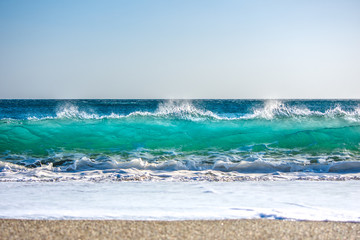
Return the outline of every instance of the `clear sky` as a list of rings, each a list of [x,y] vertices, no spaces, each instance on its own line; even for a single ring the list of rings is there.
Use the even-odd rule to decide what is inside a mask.
[[[94,1],[54,0],[0,0],[0,98],[360,98],[360,0],[339,0],[258,1],[164,0]]]

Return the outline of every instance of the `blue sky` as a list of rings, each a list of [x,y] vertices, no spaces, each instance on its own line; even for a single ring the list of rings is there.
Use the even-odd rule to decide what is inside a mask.
[[[0,98],[360,98],[360,1],[312,1],[308,0],[296,1],[145,1],[38,1],[0,0]]]

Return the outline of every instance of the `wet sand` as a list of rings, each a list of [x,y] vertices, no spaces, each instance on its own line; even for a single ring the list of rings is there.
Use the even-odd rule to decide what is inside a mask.
[[[210,221],[205,220],[195,221],[134,221],[112,220],[24,220],[0,219],[0,239],[360,239],[360,223],[338,222],[285,221],[279,220],[226,220]]]

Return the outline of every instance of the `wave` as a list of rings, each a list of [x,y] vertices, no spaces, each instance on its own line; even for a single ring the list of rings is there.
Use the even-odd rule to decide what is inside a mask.
[[[78,106],[71,103],[63,103],[57,107],[55,116],[31,116],[26,118],[30,120],[63,119],[95,119],[99,120],[104,119],[115,119],[143,117],[165,118],[174,119],[181,119],[198,121],[201,120],[241,120],[262,119],[267,120],[282,119],[286,118],[291,119],[303,119],[311,117],[340,118],[351,121],[360,121],[360,106],[353,109],[344,109],[339,105],[329,108],[324,111],[311,110],[305,106],[292,106],[281,100],[266,100],[262,107],[253,107],[250,112],[237,112],[233,113],[221,112],[214,112],[200,106],[195,106],[192,100],[168,100],[159,103],[156,111],[138,110],[125,114],[113,112],[109,114],[101,114],[90,108],[80,110]],[[11,120],[11,118],[3,118],[3,120]]]
[[[264,108],[256,109],[255,108],[254,112],[243,117],[243,118],[250,119],[259,118],[271,120],[277,118],[289,118],[320,117],[326,117],[331,118],[342,117],[348,120],[356,121],[360,120],[360,108],[359,106],[353,110],[347,111],[343,110],[338,104],[336,107],[327,109],[325,112],[311,110],[306,107],[302,107],[290,106],[286,105],[284,102],[277,100],[269,100],[265,102]]]
[[[81,173],[91,171],[107,172],[123,176],[120,171],[140,171],[143,176],[155,174],[173,175],[184,171],[193,176],[197,174],[205,178],[207,172],[235,175],[261,173],[261,174],[294,173],[338,174],[359,173],[360,153],[360,111],[356,101],[343,103],[287,101],[274,100],[250,102],[173,100],[169,101],[151,100],[134,102],[126,101],[112,105],[113,101],[73,102],[57,101],[50,103],[45,101],[33,103],[35,107],[28,110],[37,117],[24,118],[25,114],[20,113],[26,108],[0,108],[1,112],[10,110],[16,113],[6,115],[0,112],[0,116],[19,116],[14,119],[0,120],[0,176],[22,176],[22,171],[44,175],[72,173],[76,177]]]
[[[42,157],[35,157],[31,155],[13,155],[9,154],[0,158],[0,170],[4,170],[8,163],[30,169],[44,167],[66,172],[71,171],[103,170],[112,169],[128,169],[132,168],[142,170],[154,170],[175,171],[184,170],[195,171],[214,170],[226,172],[235,171],[245,173],[261,173],[284,172],[315,172],[360,173],[360,160],[348,153],[335,153],[332,155],[320,155],[276,156],[268,156],[261,154],[244,155],[244,156],[226,153],[212,153],[206,156],[190,154],[186,154],[173,151],[166,154],[156,155],[143,150],[143,152],[130,153],[126,156],[120,155],[90,155],[79,153],[57,153]]]
[[[145,112],[137,111],[123,117],[145,116],[160,117],[170,118],[183,119],[191,120],[212,119],[227,119],[216,114],[208,110],[204,110],[196,108],[190,101],[184,100],[170,100],[159,104],[158,108],[154,113],[149,112]]]
[[[320,113],[318,112],[314,112],[304,107],[303,108],[293,107],[286,106],[284,103],[278,100],[268,100],[267,102],[266,100],[264,107],[259,109],[255,109],[253,113],[247,115],[243,118],[251,119],[255,118],[259,118],[268,119],[268,120],[273,119],[277,117],[288,117],[307,116],[316,115]]]
[[[90,112],[79,110],[79,107],[70,103],[66,103],[62,105],[58,106],[55,117],[49,116],[44,117],[40,117],[32,116],[26,119],[30,120],[63,119],[115,119],[130,118],[140,116],[174,118],[193,120],[208,119],[229,119],[225,117],[221,117],[214,113],[208,110],[202,110],[195,107],[190,101],[184,100],[170,100],[159,104],[158,108],[154,112],[144,111],[135,111],[130,113],[126,115],[122,114],[113,113],[106,115],[102,115],[95,113],[91,110]]]
[[[126,162],[120,162],[113,160],[101,162],[86,157],[82,157],[71,164],[56,167],[51,163],[34,168],[11,163],[0,161],[0,181],[62,181],[75,180],[102,181],[106,180],[115,181],[157,181],[161,180],[170,181],[252,181],[287,180],[360,180],[360,162],[351,161],[327,164],[315,164],[303,165],[295,163],[291,163],[281,162],[277,163],[259,160],[252,162],[246,162],[235,163],[220,161],[215,162],[215,164],[204,164],[193,162],[168,161],[156,163],[150,163],[140,159],[136,159]]]
[[[29,153],[35,156],[45,156],[52,152],[69,152],[76,151],[80,153],[99,154],[112,154],[127,153],[142,148],[152,151],[175,150],[188,154],[195,152],[207,155],[212,151],[217,152],[239,150],[247,154],[263,152],[274,156],[278,155],[302,153],[311,154],[330,154],[334,152],[350,151],[355,155],[359,155],[360,125],[353,123],[349,124],[341,121],[326,121],[322,119],[318,121],[304,121],[299,124],[287,121],[249,120],[245,122],[241,121],[197,121],[160,119],[136,118],[123,118],[114,120],[98,120],[88,119],[77,121],[66,119],[50,119],[38,121],[19,120],[0,123],[0,154],[8,152],[12,154],[18,154]]]

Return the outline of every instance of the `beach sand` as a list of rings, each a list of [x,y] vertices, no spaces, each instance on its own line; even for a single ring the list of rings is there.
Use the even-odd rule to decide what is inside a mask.
[[[0,239],[360,239],[360,223],[338,222],[285,221],[279,220],[220,220],[214,221],[210,220],[192,221],[134,221],[112,220],[24,220],[0,219]]]

